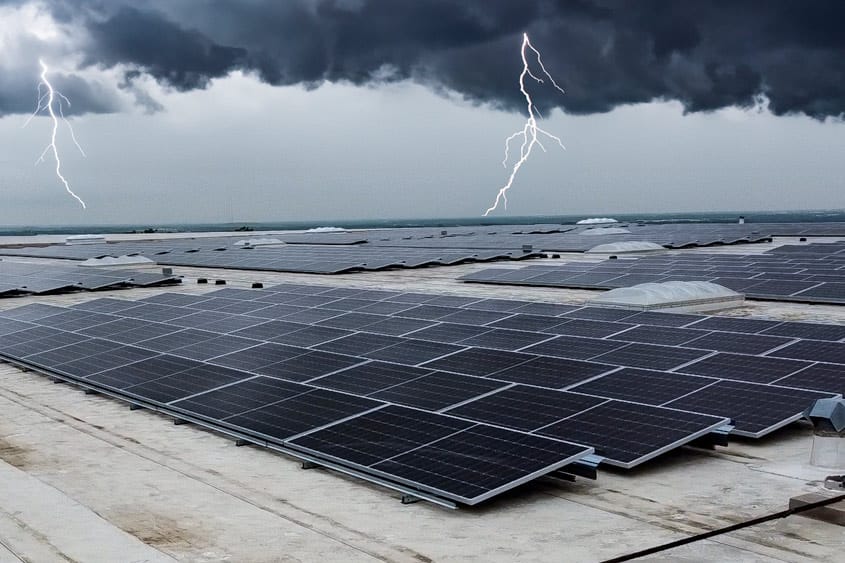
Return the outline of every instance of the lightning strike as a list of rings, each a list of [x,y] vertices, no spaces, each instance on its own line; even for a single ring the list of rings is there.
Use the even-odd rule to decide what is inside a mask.
[[[560,138],[539,127],[536,118],[540,115],[534,104],[525,86],[526,75],[541,84],[545,81],[533,73],[530,68],[527,53],[529,49],[536,57],[536,62],[543,74],[558,91],[565,93],[548,72],[542,62],[540,53],[530,43],[527,33],[523,33],[521,52],[523,67],[519,77],[519,86],[527,104],[528,118],[523,128],[510,135],[505,141],[505,154],[502,163],[503,167],[507,169],[507,164],[510,158],[510,145],[513,140],[521,137],[520,156],[511,169],[511,173],[505,185],[500,189],[492,206],[484,212],[485,217],[497,208],[501,200],[507,209],[507,197],[506,192],[510,189],[519,170],[526,161],[535,145],[545,152],[545,148],[538,138],[538,134],[543,135],[556,142],[561,148],[566,150]]]
[[[86,210],[86,204],[71,188],[68,182],[61,172],[61,161],[56,143],[60,119],[67,125],[72,141],[82,155],[86,156],[84,151],[77,141],[71,124],[64,118],[63,103],[70,107],[70,101],[60,92],[54,89],[47,77],[49,69],[42,59],[38,59],[42,70],[38,87],[36,108],[22,127],[26,127],[33,118],[46,110],[53,122],[50,142],[36,161],[36,165],[44,160],[46,154],[52,151],[56,164],[55,173],[64,186],[66,191],[81,204],[82,208]],[[46,88],[46,92],[42,92],[42,88]],[[58,107],[58,116],[55,112]]]

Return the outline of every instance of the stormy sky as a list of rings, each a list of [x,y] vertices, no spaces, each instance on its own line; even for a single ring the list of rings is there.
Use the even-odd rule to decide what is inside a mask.
[[[529,81],[530,92],[543,118],[540,126],[561,136],[568,151],[547,144],[548,153],[535,152],[513,184],[508,212],[514,215],[748,209],[844,208],[845,84],[845,3],[836,1],[670,0],[195,0],[0,0],[0,224],[241,221],[478,215],[486,209],[509,173],[501,164],[504,139],[523,125],[527,111],[517,80],[522,67],[519,50],[523,32],[542,53],[545,66],[566,93]],[[90,208],[85,212],[61,190],[51,160],[32,166],[49,138],[51,123],[43,115],[21,128],[36,105],[40,57],[50,65],[50,78],[73,104],[63,107],[89,157],[79,155],[61,128],[58,135],[65,175]]]

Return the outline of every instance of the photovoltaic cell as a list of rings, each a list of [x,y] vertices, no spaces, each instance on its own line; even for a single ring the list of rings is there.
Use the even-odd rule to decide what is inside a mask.
[[[423,367],[477,376],[487,376],[522,363],[534,358],[535,356],[521,353],[481,348],[470,348],[428,363]]]
[[[606,401],[606,399],[558,391],[553,391],[520,385],[516,385],[468,402],[446,411],[450,414],[479,422],[483,422],[523,431],[531,431],[536,430]]]
[[[785,347],[768,353],[769,356],[817,361],[833,363],[845,364],[845,343],[809,340],[801,340]]]
[[[606,458],[606,462],[623,467],[630,467],[657,456],[664,452],[689,442],[727,423],[725,418],[621,401],[610,400],[602,404],[542,429],[540,434],[592,445],[596,454]]]
[[[711,353],[707,351],[637,343],[594,357],[595,361],[624,366],[660,370],[668,370],[702,357]]]
[[[172,406],[197,416],[218,420],[255,409],[310,391],[312,388],[308,386],[268,377],[256,377],[174,402]]]
[[[427,410],[436,411],[476,397],[507,385],[501,382],[441,372],[434,372],[405,383],[388,388],[372,395],[372,397],[386,401]]]
[[[381,402],[369,399],[322,389],[314,389],[254,410],[226,418],[225,423],[254,435],[260,435],[275,441],[284,441],[304,432],[312,430],[383,405]]]
[[[584,361],[541,356],[495,373],[489,377],[499,380],[557,389],[564,388],[618,368],[615,366]]]
[[[432,370],[418,368],[376,361],[371,361],[364,364],[357,365],[311,381],[312,385],[363,395],[368,395],[417,378],[432,373]]]
[[[588,448],[555,440],[548,440],[535,436],[487,426],[475,426],[435,442],[373,465],[372,469],[399,480],[471,505],[520,483],[550,472],[589,452]]]
[[[833,395],[799,389],[724,380],[668,404],[671,407],[696,412],[715,414],[729,417],[735,426],[734,432],[740,435],[756,437],[800,418],[803,411],[818,399]]]
[[[570,391],[653,405],[661,405],[713,383],[718,380],[709,378],[630,368],[625,368],[573,387]]]
[[[430,443],[472,426],[473,423],[442,415],[424,412],[390,405],[383,408],[299,437],[290,443],[298,449],[339,461],[361,466],[370,466]]]
[[[845,368],[841,365],[817,363],[794,374],[778,380],[774,383],[781,386],[794,387],[841,394],[845,396]]]

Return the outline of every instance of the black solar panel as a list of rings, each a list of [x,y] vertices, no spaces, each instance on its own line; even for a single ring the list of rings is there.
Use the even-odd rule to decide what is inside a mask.
[[[609,336],[634,326],[634,325],[616,322],[587,320],[581,319],[567,320],[560,324],[546,331],[549,332],[562,335],[601,338]]]
[[[196,361],[169,355],[160,355],[117,368],[113,368],[87,377],[86,380],[117,389],[122,389],[192,369],[204,365]]]
[[[841,325],[827,324],[821,324],[798,322],[786,322],[761,332],[761,334],[783,336],[810,339],[834,341],[845,339],[845,326]]]
[[[204,364],[193,368],[123,389],[127,393],[151,401],[162,404],[177,400],[246,378],[249,374],[223,367]]]
[[[470,348],[428,363],[424,367],[477,376],[487,376],[522,363],[534,358],[535,356],[521,353],[481,348]]]
[[[590,359],[611,351],[626,345],[625,341],[621,342],[582,337],[560,336],[554,339],[527,348],[523,351],[529,353],[575,359]]]
[[[595,361],[617,365],[659,370],[668,370],[682,365],[709,354],[709,351],[635,343],[599,356],[594,357]]]
[[[423,412],[398,406],[387,406],[380,409],[302,436],[290,442],[295,447],[320,456],[359,466],[370,466],[430,443],[472,426],[473,423],[442,415]]]
[[[372,395],[372,397],[386,401],[427,410],[437,411],[503,387],[506,383],[436,371],[432,373],[386,389]]]
[[[340,420],[382,406],[382,402],[324,389],[314,389],[251,411],[229,417],[223,420],[226,424],[246,431],[250,433],[264,436],[268,439],[280,442],[294,437],[299,434],[322,427]]]
[[[703,331],[665,326],[641,325],[624,331],[614,335],[613,338],[617,340],[653,344],[668,345],[673,346],[687,343],[709,333]]]
[[[685,346],[704,349],[749,354],[761,354],[790,342],[790,338],[767,336],[752,334],[743,334],[724,332],[712,332],[704,336],[685,342]]]
[[[794,374],[775,381],[777,385],[789,387],[794,387],[841,394],[845,396],[845,368],[841,365],[820,363],[816,363]]]
[[[258,377],[242,381],[184,399],[173,403],[173,407],[194,415],[216,420],[221,420],[228,417],[263,407],[270,404],[310,391],[311,387],[278,379],[267,377]]]
[[[417,365],[464,349],[459,346],[422,340],[408,339],[403,342],[367,353],[363,355],[369,358],[394,362],[409,365]]]
[[[677,369],[682,372],[706,376],[750,382],[763,383],[770,383],[778,379],[808,366],[806,362],[773,358],[723,353],[719,353]]]
[[[640,369],[624,368],[573,387],[571,391],[604,397],[654,405],[661,405],[675,399],[714,383],[716,379]]]
[[[516,385],[468,402],[446,411],[450,414],[472,420],[524,431],[533,431],[605,402],[607,399],[556,391],[520,385]]]
[[[768,353],[769,356],[774,356],[786,358],[821,361],[831,363],[845,364],[845,343],[841,343],[811,340],[802,340],[789,345],[785,347]]]
[[[255,369],[255,373],[277,377],[298,382],[307,381],[311,379],[329,374],[365,361],[363,358],[320,351],[312,351],[291,359],[272,364]]]
[[[354,366],[324,377],[312,380],[311,384],[322,387],[363,395],[369,395],[396,385],[407,382],[431,373],[431,370],[377,361],[371,361],[366,363]]]
[[[710,416],[660,407],[610,400],[605,403],[542,429],[539,433],[547,436],[564,438],[577,442],[593,445],[596,454],[605,457],[607,463],[623,467],[631,467],[702,436],[727,423],[726,419],[716,416]]]
[[[479,335],[492,329],[488,327],[483,327],[450,323],[440,323],[429,327],[419,330],[407,335],[409,337],[425,340],[448,343],[455,343],[470,337]]]
[[[714,414],[730,417],[735,427],[734,433],[746,436],[757,437],[800,418],[802,412],[818,399],[833,396],[828,394],[804,390],[734,381],[720,381],[714,384],[668,404],[667,406],[697,412]]]
[[[372,469],[387,476],[429,491],[435,492],[470,505],[480,502],[514,486],[558,469],[590,451],[584,447],[507,430],[483,426],[475,426],[435,442],[373,465]]]
[[[584,361],[541,356],[497,372],[490,377],[499,380],[557,389],[567,387],[618,368],[614,366]]]

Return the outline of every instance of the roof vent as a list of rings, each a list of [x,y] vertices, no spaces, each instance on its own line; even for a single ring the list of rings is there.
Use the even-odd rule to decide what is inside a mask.
[[[845,398],[827,398],[818,400],[804,412],[805,418],[809,419],[814,428],[814,436],[810,462],[813,466],[845,471]]]
[[[672,281],[660,283],[647,283],[611,290],[591,300],[590,305],[646,311],[651,310],[674,312],[709,311],[725,309],[740,306],[744,303],[744,295],[731,290],[723,286],[704,281]]]

